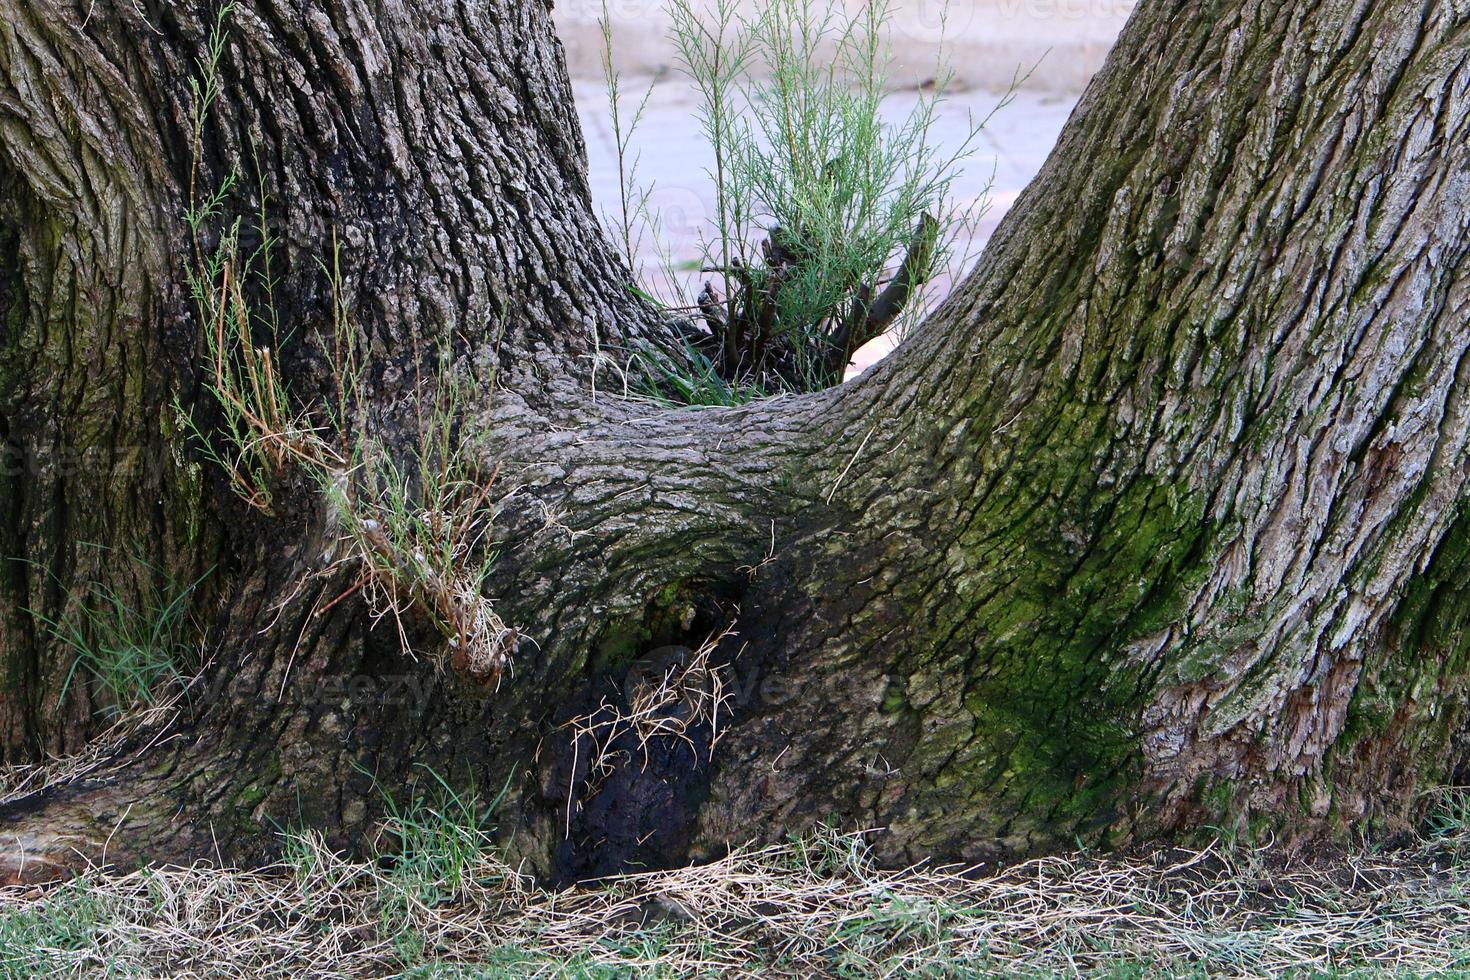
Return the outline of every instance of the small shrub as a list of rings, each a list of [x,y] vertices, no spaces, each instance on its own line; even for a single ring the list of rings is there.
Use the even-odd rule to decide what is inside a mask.
[[[893,12],[891,0],[866,0],[855,15],[833,0],[762,0],[748,17],[730,0],[717,0],[707,14],[691,0],[669,0],[680,68],[699,94],[699,125],[714,155],[715,235],[703,243],[705,281],[697,297],[680,296],[675,321],[698,356],[680,361],[643,357],[648,385],[672,400],[708,405],[709,375],[718,375],[728,392],[812,391],[839,383],[855,351],[920,308],[919,295],[949,257],[949,241],[974,211],[947,204],[949,188],[976,143],[981,124],[972,123],[964,141],[948,152],[936,147],[932,133],[949,74],[942,68],[906,118],[892,123],[882,114],[890,77],[886,35]],[[642,114],[647,97],[628,122],[621,108],[618,78],[604,58],[623,194],[621,238],[631,266],[635,264],[631,215],[646,212],[647,195],[637,196],[630,133]]]

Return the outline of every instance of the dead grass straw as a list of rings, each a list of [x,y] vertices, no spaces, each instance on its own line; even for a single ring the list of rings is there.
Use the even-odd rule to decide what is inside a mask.
[[[494,858],[491,850],[453,888],[432,888],[384,864],[345,861],[310,836],[292,838],[289,863],[257,872],[202,867],[109,874],[98,870],[55,890],[0,893],[0,974],[89,976],[103,969],[125,975],[188,977],[358,977],[397,974],[417,964],[429,975],[521,976],[696,975],[741,977],[914,976],[1130,976],[1429,975],[1470,968],[1470,866],[1460,863],[1467,832],[1462,826],[1395,853],[1352,852],[1327,865],[1283,866],[1268,854],[1237,852],[1216,845],[1194,852],[1171,850],[1137,858],[1076,855],[1037,859],[993,874],[958,868],[878,869],[860,836],[827,832],[781,846],[738,851],[707,865],[607,879],[562,891],[547,891]],[[62,918],[86,902],[88,927],[48,942],[44,924]]]

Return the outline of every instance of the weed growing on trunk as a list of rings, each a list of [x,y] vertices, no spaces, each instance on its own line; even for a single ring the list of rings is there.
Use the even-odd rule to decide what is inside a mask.
[[[486,396],[494,381],[471,381],[472,372],[444,350],[413,352],[411,403],[380,408],[365,393],[364,333],[347,312],[340,246],[334,235],[329,259],[318,263],[332,290],[330,322],[294,337],[284,336],[276,307],[272,255],[277,243],[267,224],[268,190],[260,186],[255,248],[242,247],[243,218],[224,219],[228,199],[239,181],[234,171],[208,194],[198,186],[203,135],[212,103],[220,97],[219,65],[230,4],[220,14],[194,90],[193,167],[186,218],[194,246],[188,281],[203,329],[205,387],[219,408],[219,422],[205,431],[183,407],[176,408],[206,457],[223,471],[240,497],[262,513],[277,513],[281,488],[303,489],[324,507],[339,538],[326,570],[355,566],[357,577],[345,592],[318,605],[321,613],[358,591],[365,595],[375,617],[393,619],[405,653],[413,653],[403,618],[412,611],[431,622],[448,641],[450,668],[480,685],[497,686],[516,653],[520,636],[500,619],[487,593],[495,556],[490,540],[496,467],[484,467],[460,425],[475,398]],[[280,352],[292,340],[326,361],[330,375],[326,392],[304,400],[292,393]],[[204,246],[206,227],[223,226],[214,248]]]

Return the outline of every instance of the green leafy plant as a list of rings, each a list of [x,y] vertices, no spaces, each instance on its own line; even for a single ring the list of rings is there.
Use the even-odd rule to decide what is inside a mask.
[[[637,394],[668,406],[735,406],[747,403],[770,394],[755,384],[726,378],[712,360],[692,343],[686,340],[683,345],[683,359],[679,360],[653,348],[645,348],[630,359],[630,376]]]
[[[733,0],[717,0],[711,7],[688,0],[669,0],[680,68],[699,96],[698,123],[714,157],[715,234],[703,242],[701,269],[710,275],[693,301],[683,294],[672,312],[699,358],[641,358],[648,384],[675,402],[706,394],[711,371],[724,380],[730,392],[814,391],[840,382],[854,352],[922,308],[921,293],[951,257],[954,234],[984,206],[958,207],[948,202],[949,192],[985,121],[972,121],[959,145],[941,150],[933,135],[949,75],[942,64],[907,116],[893,123],[883,112],[891,76],[886,34],[893,12],[891,0],[865,0],[854,15],[834,0],[761,0],[752,15],[743,15]],[[647,195],[629,205],[634,183],[623,171],[623,241],[632,242],[628,216],[647,206]],[[620,171],[630,140],[618,114]]]

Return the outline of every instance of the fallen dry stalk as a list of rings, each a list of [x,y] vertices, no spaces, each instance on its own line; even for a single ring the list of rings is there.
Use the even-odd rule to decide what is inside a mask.
[[[594,792],[597,784],[615,771],[624,753],[616,747],[624,735],[633,735],[644,766],[648,763],[650,743],[657,738],[673,738],[689,745],[692,765],[699,765],[698,747],[690,733],[706,728],[709,732],[708,755],[711,759],[722,734],[720,727],[721,713],[732,696],[726,688],[724,667],[711,664],[711,656],[733,630],[711,636],[683,662],[666,666],[655,681],[640,683],[633,680],[625,693],[626,709],[604,698],[596,710],[564,722],[558,729],[571,732],[573,777],[568,788],[566,816],[569,831],[584,745],[588,748],[587,774],[579,783],[584,795]]]

